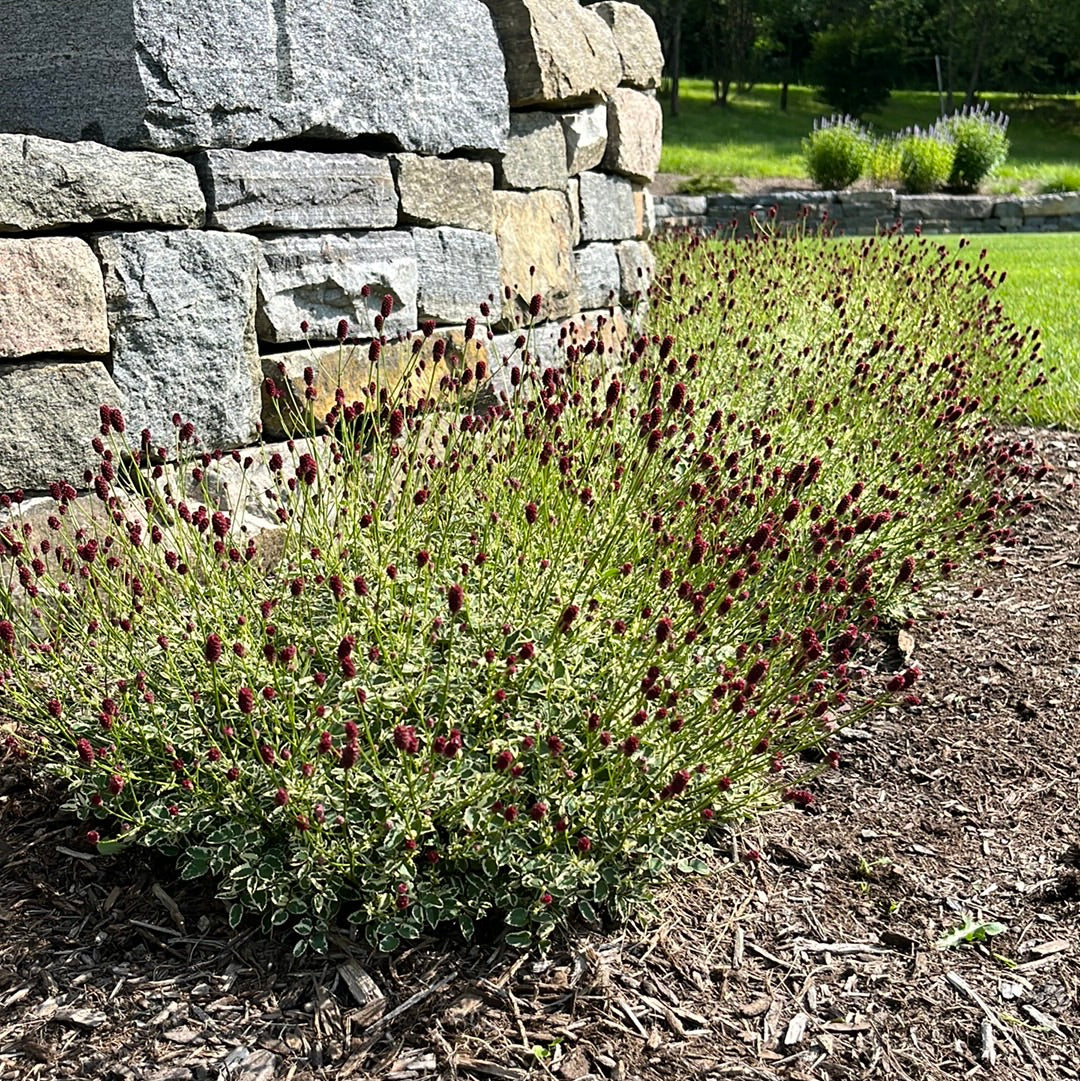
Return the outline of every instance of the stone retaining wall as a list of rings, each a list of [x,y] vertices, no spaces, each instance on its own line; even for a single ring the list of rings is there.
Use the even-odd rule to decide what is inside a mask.
[[[903,195],[892,190],[844,192],[798,191],[753,195],[669,195],[655,199],[655,215],[658,228],[688,227],[705,230],[734,228],[741,236],[753,231],[752,215],[760,222],[769,220],[771,208],[776,208],[772,218],[785,224],[804,219],[809,230],[816,231],[824,222],[846,235],[866,235],[898,226],[909,233],[916,229],[934,234],[1080,230],[1080,192],[1022,197],[1006,196]]]
[[[367,373],[369,339],[383,338],[381,365],[396,372],[409,351],[396,340],[431,321],[463,349],[463,323],[489,300],[492,354],[511,350],[533,294],[544,297],[538,340],[556,341],[558,324],[634,304],[649,284],[652,205],[646,186],[659,164],[661,113],[655,94],[663,61],[654,25],[638,6],[613,0],[582,7],[576,0],[422,0],[408,6],[348,0],[112,0],[98,4],[29,0],[0,9],[0,387],[7,409],[7,437],[0,445],[0,491],[41,489],[60,476],[82,485],[102,401],[122,407],[133,439],[147,426],[162,443],[171,440],[173,413],[194,421],[204,445],[229,449],[287,433],[263,385],[275,379],[297,418],[304,412],[303,369],[312,365],[329,395],[338,376],[338,322],[346,319]],[[394,305],[380,330],[375,325],[386,294]]]

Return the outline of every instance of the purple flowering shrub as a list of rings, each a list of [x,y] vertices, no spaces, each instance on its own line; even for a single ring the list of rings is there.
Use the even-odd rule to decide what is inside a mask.
[[[988,268],[950,259],[924,242],[876,239],[855,250],[826,241],[683,242],[665,248],[648,334],[567,333],[555,367],[536,362],[525,335],[511,355],[493,359],[504,393],[484,392],[486,360],[416,367],[407,387],[381,387],[373,349],[372,384],[360,401],[320,404],[326,430],[265,456],[205,452],[178,417],[175,454],[154,447],[148,432],[130,445],[120,412],[104,405],[92,514],[62,482],[42,533],[13,521],[0,532],[7,591],[1,634],[4,709],[22,721],[26,745],[70,784],[71,804],[100,852],[138,843],[178,856],[181,877],[211,876],[235,926],[252,910],[269,926],[291,923],[298,949],[325,949],[327,926],[342,915],[385,951],[445,923],[470,933],[478,917],[501,913],[517,946],[543,940],[573,916],[623,915],[665,867],[692,867],[708,835],[726,822],[782,800],[810,808],[814,773],[840,764],[830,737],[876,704],[860,651],[883,615],[904,611],[966,558],[998,559],[1035,470],[1030,446],[996,441],[986,412],[1006,409],[1040,378],[1034,344],[1003,318]],[[226,465],[241,474],[281,528],[252,535],[241,508],[215,510],[211,478]],[[915,701],[917,669],[893,674],[882,694]]]

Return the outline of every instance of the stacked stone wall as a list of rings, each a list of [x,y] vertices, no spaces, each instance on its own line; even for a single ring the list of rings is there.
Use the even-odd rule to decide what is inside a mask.
[[[670,195],[656,198],[654,213],[658,229],[689,228],[705,231],[732,230],[739,235],[749,235],[771,221],[787,225],[800,221],[813,233],[825,225],[845,235],[869,235],[894,228],[938,234],[965,233],[1080,231],[1080,192],[1027,196],[903,195],[889,189],[874,191],[796,191],[761,194]]]
[[[661,115],[655,93],[663,63],[655,28],[639,6],[614,0],[583,6],[573,0],[419,0],[405,9],[382,0],[187,0],[118,0],[72,5],[66,0],[30,0],[0,9],[0,308],[0,384],[9,407],[7,439],[0,443],[0,491],[39,490],[60,476],[82,485],[101,402],[121,406],[134,441],[143,427],[167,444],[176,412],[194,423],[206,447],[234,448],[290,434],[305,421],[305,367],[327,402],[337,381],[367,382],[370,340],[382,338],[380,362],[388,376],[404,369],[412,347],[401,339],[432,322],[457,351],[465,346],[464,323],[488,301],[492,368],[512,349],[534,294],[543,297],[536,342],[555,343],[564,324],[614,323],[645,294],[651,273],[652,202],[646,187],[659,164]],[[343,372],[337,336],[344,319],[359,362]],[[376,317],[386,294],[394,306],[380,329]]]

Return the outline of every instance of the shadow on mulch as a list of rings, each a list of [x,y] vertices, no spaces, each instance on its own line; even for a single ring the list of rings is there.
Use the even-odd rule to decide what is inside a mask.
[[[676,879],[658,896],[655,914],[631,926],[579,935],[541,960],[489,946],[427,940],[395,957],[377,956],[340,937],[327,957],[293,962],[288,943],[250,931],[233,936],[206,890],[176,883],[169,865],[144,852],[103,858],[82,850],[80,826],[57,815],[59,797],[7,762],[0,775],[0,1080],[95,1078],[154,1081],[386,1078],[565,1079],[773,1078],[818,1079],[1074,1078],[1080,1019],[1080,760],[1080,497],[1072,482],[1080,467],[1080,435],[1025,431],[1055,467],[1007,565],[941,600],[949,615],[917,624],[911,653],[925,673],[921,706],[889,708],[843,736],[843,768],[820,779],[811,809],[786,808],[728,834],[706,876]],[[987,941],[938,950],[934,944],[969,919],[1008,928]]]

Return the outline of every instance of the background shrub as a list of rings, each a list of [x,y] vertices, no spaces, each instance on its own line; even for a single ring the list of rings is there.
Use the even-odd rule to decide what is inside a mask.
[[[870,154],[871,142],[869,135],[856,120],[848,116],[835,116],[816,122],[812,131],[802,144],[808,172],[815,183],[825,190],[839,190],[847,187],[856,181],[862,173]]]
[[[948,180],[949,187],[971,192],[997,168],[1004,163],[1008,155],[1009,144],[1007,136],[1008,117],[1004,113],[992,114],[986,105],[972,110],[964,110],[940,121],[937,126],[954,144],[954,156]]]
[[[894,135],[873,138],[867,163],[866,172],[871,181],[876,185],[881,185],[900,182],[902,151],[900,142]]]
[[[918,194],[934,192],[944,186],[950,177],[954,158],[954,144],[940,132],[933,128],[923,132],[915,128],[900,137],[900,177],[907,191]]]

